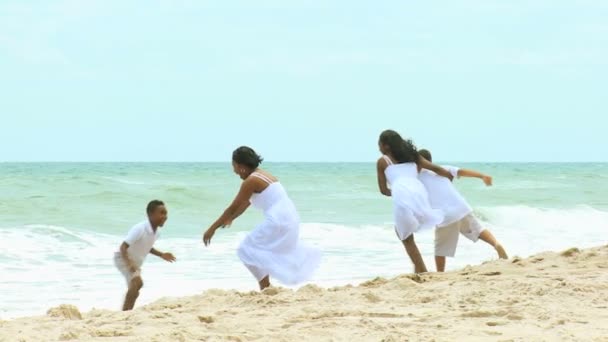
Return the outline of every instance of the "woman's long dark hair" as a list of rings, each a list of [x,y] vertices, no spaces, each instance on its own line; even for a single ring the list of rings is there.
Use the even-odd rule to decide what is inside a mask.
[[[247,146],[241,146],[234,151],[232,156],[232,160],[237,163],[245,166],[253,170],[255,170],[263,162],[263,158],[259,155],[251,148]]]
[[[418,162],[419,155],[417,149],[412,140],[407,140],[402,138],[398,132],[391,130],[386,130],[381,133],[379,140],[382,145],[388,146],[391,155],[395,160],[395,162],[399,163]]]

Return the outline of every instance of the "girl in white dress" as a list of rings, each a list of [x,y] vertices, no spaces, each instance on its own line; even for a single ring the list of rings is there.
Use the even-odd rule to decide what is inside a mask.
[[[241,260],[257,280],[261,290],[270,286],[270,276],[287,285],[294,285],[309,280],[320,263],[321,251],[303,244],[299,239],[299,230],[300,220],[296,208],[283,187],[273,175],[258,168],[263,159],[251,148],[244,146],[234,150],[232,161],[234,172],[244,180],[236,197],[232,203],[217,220],[206,231],[203,238],[205,245],[209,245],[216,230],[221,227],[227,227],[251,205],[264,212],[265,220],[249,233],[239,246],[237,253]]]
[[[452,175],[446,170],[431,163],[418,154],[417,150],[411,140],[405,140],[396,132],[389,129],[381,133],[379,140],[379,148],[382,156],[377,163],[377,175],[380,192],[384,195],[392,197],[394,206],[394,217],[396,233],[403,244],[414,266],[416,273],[423,273],[427,270],[421,255],[415,243],[413,234],[421,229],[431,229],[443,221],[443,211],[431,209],[426,189],[418,179],[418,173],[422,168],[431,170],[440,175],[452,179]]]

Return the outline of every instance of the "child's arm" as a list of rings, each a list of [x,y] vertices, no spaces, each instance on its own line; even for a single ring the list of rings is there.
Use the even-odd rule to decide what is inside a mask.
[[[129,271],[132,272],[136,272],[138,268],[133,261],[129,258],[127,250],[128,250],[129,246],[128,242],[123,242],[120,247],[120,253],[123,260],[127,266]]]
[[[377,173],[378,185],[380,193],[386,196],[391,196],[391,191],[388,187],[385,173],[385,169],[388,167],[388,163],[382,158],[380,158],[377,163]]]
[[[459,169],[458,172],[458,177],[463,177],[480,178],[484,182],[486,186],[491,186],[492,184],[492,177],[481,173],[477,171],[473,170],[463,169]]]
[[[453,179],[453,175],[448,171],[442,167],[439,166],[428,161],[428,160],[421,156],[419,156],[418,161],[418,163],[419,167],[430,170],[441,176],[448,178],[450,181]]]
[[[152,254],[161,258],[166,261],[171,262],[171,263],[176,261],[176,258],[170,253],[164,253],[159,251],[154,248],[153,247],[150,251],[150,254]]]

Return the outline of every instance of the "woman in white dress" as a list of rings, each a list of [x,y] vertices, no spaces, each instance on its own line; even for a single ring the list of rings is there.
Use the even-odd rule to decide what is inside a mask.
[[[418,179],[418,173],[422,168],[431,170],[440,175],[452,179],[452,175],[446,170],[429,162],[420,155],[412,141],[403,139],[396,131],[387,130],[381,133],[379,140],[379,148],[382,156],[377,163],[377,175],[380,192],[384,195],[392,197],[394,206],[394,217],[396,233],[403,244],[414,266],[416,273],[423,273],[427,270],[421,255],[415,243],[413,234],[421,229],[431,229],[443,221],[443,211],[431,209],[426,188]]]
[[[305,245],[299,239],[299,230],[300,220],[296,208],[283,187],[273,175],[258,168],[263,159],[250,147],[241,146],[233,152],[232,162],[234,171],[243,181],[240,190],[232,203],[216,221],[208,228],[203,237],[205,245],[209,245],[216,230],[221,227],[227,227],[251,205],[263,211],[265,220],[249,233],[239,246],[237,253],[241,260],[257,280],[262,290],[270,286],[270,276],[287,285],[294,285],[309,280],[319,264],[321,254],[319,250]]]

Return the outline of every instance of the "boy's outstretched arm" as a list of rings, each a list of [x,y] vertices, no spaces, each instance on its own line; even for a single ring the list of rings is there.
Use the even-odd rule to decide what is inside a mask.
[[[139,267],[137,267],[135,263],[130,259],[127,251],[129,247],[129,243],[123,242],[120,247],[120,253],[122,258],[130,272],[135,272],[137,271]]]
[[[482,179],[486,186],[491,186],[492,184],[492,177],[479,172],[474,170],[463,169],[459,169],[458,172],[458,177],[466,177],[477,178]]]
[[[167,253],[169,252],[164,253],[159,251],[154,248],[153,248],[150,250],[150,254],[152,254],[163,259],[164,260],[168,262],[175,262],[176,260],[175,256],[172,255],[172,253]]]

